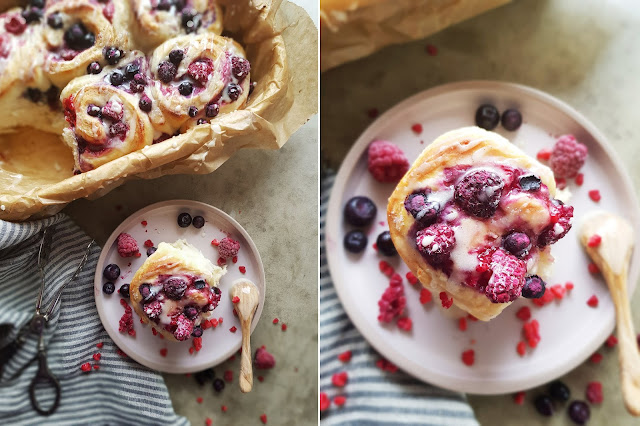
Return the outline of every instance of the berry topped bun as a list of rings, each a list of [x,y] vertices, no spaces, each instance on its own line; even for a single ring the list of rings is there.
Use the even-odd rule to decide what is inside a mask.
[[[166,337],[172,340],[183,341],[193,336],[198,338],[201,334],[200,324],[211,317],[221,298],[221,292],[218,287],[220,279],[226,272],[226,268],[214,265],[197,249],[183,240],[179,240],[172,244],[161,242],[155,251],[136,272],[130,284],[130,296],[133,307],[144,323],[150,323]]]
[[[453,299],[455,305],[479,319],[487,321],[500,314],[502,310],[518,297],[540,297],[544,291],[528,291],[526,287],[534,282],[544,286],[543,278],[548,274],[553,261],[549,246],[564,237],[571,227],[573,208],[554,198],[556,189],[553,173],[550,169],[527,155],[500,135],[475,127],[467,127],[445,133],[425,149],[399,183],[389,200],[388,215],[391,237],[398,252],[415,276],[430,290]]]

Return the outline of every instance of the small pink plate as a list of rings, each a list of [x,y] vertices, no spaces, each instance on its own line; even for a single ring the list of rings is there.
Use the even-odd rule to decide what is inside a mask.
[[[583,362],[602,345],[614,328],[614,307],[602,277],[590,274],[587,269],[588,259],[577,238],[580,221],[585,213],[598,209],[609,210],[623,216],[636,226],[640,223],[638,202],[630,179],[605,138],[588,120],[568,105],[545,93],[521,85],[486,81],[472,81],[444,85],[420,93],[402,102],[379,117],[358,139],[343,162],[333,188],[327,213],[326,242],[330,272],[341,302],[353,323],[377,351],[406,372],[420,379],[447,389],[479,394],[497,394],[519,391],[543,384],[568,372]],[[446,131],[473,125],[476,108],[484,102],[492,103],[501,111],[510,108],[519,108],[525,122],[516,132],[508,132],[499,125],[495,130],[534,157],[541,148],[552,148],[558,136],[570,133],[589,148],[589,156],[584,167],[584,184],[578,187],[572,179],[568,185],[573,195],[568,203],[575,207],[574,229],[551,249],[556,260],[554,273],[548,281],[549,285],[574,283],[574,289],[561,300],[539,308],[527,299],[518,299],[499,316],[487,323],[468,321],[468,331],[461,331],[456,320],[446,318],[434,304],[440,302],[436,293],[433,301],[424,306],[419,303],[419,285],[411,286],[404,277],[408,269],[398,256],[386,259],[371,248],[379,233],[389,228],[386,222],[386,205],[395,185],[377,183],[367,170],[367,147],[375,138],[396,142],[412,163],[427,144]],[[377,322],[378,301],[389,281],[378,269],[380,260],[388,260],[403,278],[407,300],[407,312],[413,321],[413,331],[405,332],[395,326],[382,326]],[[343,222],[342,211],[347,200],[356,195],[367,195],[377,204],[378,214],[375,223],[368,228],[369,245],[361,255],[349,254],[343,247],[343,237],[351,228]],[[514,315],[521,306],[530,306],[533,319],[539,320],[541,340],[536,349],[529,348],[525,356],[519,356],[516,347],[521,337],[523,322]],[[629,275],[630,292],[634,289],[640,273],[640,250],[636,249],[632,257]],[[461,361],[461,353],[471,349],[475,351],[475,364],[468,366]],[[589,198],[588,190],[599,189],[603,197],[598,204]],[[586,302],[594,293],[600,300],[599,306],[591,309]],[[412,129],[413,124],[421,124],[423,131],[417,135]],[[639,248],[639,235],[636,231],[635,244]]]
[[[120,349],[139,363],[155,370],[170,373],[180,373],[195,372],[218,365],[235,353],[241,346],[241,332],[239,320],[233,314],[233,305],[229,297],[229,291],[234,280],[243,277],[255,283],[260,292],[260,301],[252,323],[252,332],[259,321],[264,303],[266,286],[263,266],[257,248],[245,230],[231,217],[215,207],[199,202],[187,200],[172,200],[151,205],[133,214],[117,227],[108,239],[101,253],[95,275],[94,293],[100,318],[107,332]],[[119,331],[119,321],[124,312],[118,290],[124,283],[129,283],[136,271],[147,258],[144,242],[150,239],[155,247],[161,242],[172,243],[179,239],[184,239],[197,248],[216,265],[219,256],[216,247],[211,244],[212,239],[220,239],[229,236],[240,242],[241,247],[236,264],[227,259],[227,273],[222,277],[219,287],[222,291],[221,301],[213,312],[215,318],[223,318],[223,323],[214,328],[204,329],[201,351],[188,353],[193,341],[171,342],[152,334],[152,328],[149,324],[143,325],[134,310],[134,320],[135,338]],[[140,249],[141,257],[121,258],[117,251],[116,239],[123,231],[136,239]],[[104,267],[113,262],[121,268],[121,276],[115,283],[116,291],[109,296],[102,291],[103,284],[107,281],[103,276]],[[206,224],[200,229],[191,226],[182,229],[177,223],[177,217],[184,211],[194,217],[199,215],[205,218]],[[247,269],[245,273],[240,272],[241,265]],[[237,329],[236,333],[229,331],[233,326]]]

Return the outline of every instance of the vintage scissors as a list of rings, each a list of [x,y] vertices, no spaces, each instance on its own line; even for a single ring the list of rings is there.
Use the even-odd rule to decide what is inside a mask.
[[[55,412],[59,405],[61,393],[60,383],[48,367],[44,338],[44,329],[60,300],[64,288],[75,279],[85,265],[90,249],[94,243],[93,240],[89,243],[81,260],[74,273],[60,288],[46,311],[42,306],[42,302],[45,285],[45,267],[51,251],[52,230],[45,228],[38,252],[38,267],[41,283],[37,300],[35,313],[30,322],[21,329],[14,344],[15,351],[26,341],[27,334],[32,333],[38,335],[37,355],[16,373],[14,377],[18,375],[29,365],[34,361],[38,360],[38,369],[29,387],[29,394],[32,406],[40,415],[49,415]],[[53,387],[55,392],[55,399],[51,407],[47,409],[42,408],[36,397],[36,389],[39,385]]]

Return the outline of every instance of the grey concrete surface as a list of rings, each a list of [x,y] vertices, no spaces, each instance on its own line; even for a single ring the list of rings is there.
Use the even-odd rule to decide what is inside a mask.
[[[321,77],[321,146],[323,158],[334,167],[338,166],[351,145],[371,121],[367,114],[368,109],[377,108],[381,113],[416,92],[447,82],[474,79],[502,80],[525,84],[545,91],[571,104],[603,131],[624,163],[636,187],[640,188],[640,169],[636,166],[640,155],[639,101],[640,84],[640,4],[632,0],[603,1],[599,0],[515,0],[510,4],[450,28],[427,39],[400,46],[389,47],[369,57],[324,73]],[[575,397],[583,399],[587,381],[598,380],[603,382],[605,401],[592,409],[590,425],[640,425],[640,420],[631,417],[624,408],[619,387],[616,349],[601,349],[604,359],[599,365],[586,363],[561,379],[571,386]],[[497,396],[468,396],[482,425],[558,425],[571,424],[564,406],[558,406],[558,413],[551,419],[539,417],[530,402],[541,389],[528,392],[525,406],[514,405],[511,395]],[[636,329],[640,331],[640,291],[632,299]],[[429,56],[424,49],[427,44],[437,46],[437,56]]]

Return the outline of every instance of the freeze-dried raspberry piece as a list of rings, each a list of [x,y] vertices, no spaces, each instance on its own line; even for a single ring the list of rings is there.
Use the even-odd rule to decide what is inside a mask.
[[[587,245],[590,247],[596,247],[600,245],[601,243],[601,236],[597,234],[593,234],[595,235],[590,236],[588,240]]]
[[[590,360],[593,363],[597,364],[601,362],[603,358],[603,355],[599,353],[596,352],[591,355]]]
[[[225,238],[221,240],[217,246],[220,257],[224,259],[228,258],[232,258],[237,255],[240,249],[240,242],[236,241],[229,237],[225,237]]]
[[[337,396],[333,398],[333,403],[337,406],[343,406],[346,402],[346,397],[344,396]]]
[[[608,337],[605,343],[607,347],[612,348],[616,346],[618,342],[618,340],[616,336],[612,335]]]
[[[597,381],[589,382],[586,389],[586,397],[589,402],[593,404],[598,404],[603,402],[602,384]]]
[[[395,183],[399,181],[409,169],[409,163],[403,151],[393,143],[381,140],[372,142],[369,146],[368,151],[368,170],[377,181]]]
[[[467,322],[466,318],[462,317],[464,318],[460,318],[458,322],[458,328],[462,331],[466,331],[467,329]]]
[[[527,306],[522,306],[516,313],[517,318],[518,318],[524,321],[528,321],[531,317],[531,312],[529,307]]]
[[[490,266],[493,273],[485,289],[485,294],[493,303],[504,303],[512,301],[520,297],[525,280],[526,270],[526,263],[501,248],[500,248],[493,253]]]
[[[405,331],[410,331],[412,328],[412,320],[408,317],[403,317],[398,319],[397,324],[398,328]]]
[[[592,274],[598,274],[600,271],[598,267],[595,263],[591,262],[588,265],[588,271]]]
[[[565,287],[560,284],[557,284],[550,287],[550,290],[556,299],[563,299],[564,296],[566,291]]]
[[[432,294],[428,289],[424,288],[422,288],[420,292],[420,295],[419,300],[421,304],[425,304],[431,301],[432,299]]]
[[[520,356],[524,356],[526,353],[526,345],[524,341],[519,341],[516,348],[517,352]]]
[[[350,361],[352,356],[352,352],[348,350],[342,353],[337,356],[340,361],[344,362],[348,362]]]
[[[348,376],[346,372],[339,372],[341,373],[337,373],[332,376],[332,384],[337,387],[343,387],[347,384],[348,380]]]
[[[390,323],[394,319],[402,314],[406,305],[406,298],[405,296],[401,278],[399,283],[395,280],[390,280],[390,284],[384,292],[379,301],[378,300],[379,310],[378,321],[386,323]]]
[[[598,305],[599,301],[596,295],[594,293],[587,301],[587,305],[593,308],[596,308]]]
[[[475,352],[472,348],[463,352],[462,353],[461,357],[464,364],[468,366],[472,366],[474,364],[475,360]]]
[[[320,401],[319,405],[320,407],[320,411],[326,411],[330,406],[331,401],[330,400],[328,396],[325,392],[321,392],[320,395]]]
[[[412,272],[408,272],[406,275],[407,280],[410,284],[414,285],[418,283],[418,279],[417,278]]]
[[[398,371],[398,367],[394,364],[384,358],[380,358],[377,362],[376,360],[376,365],[380,370],[389,372],[394,373]]]
[[[514,396],[514,403],[518,404],[519,405],[523,405],[525,398],[525,392],[523,391],[519,391],[521,392],[517,392]]]
[[[535,348],[540,341],[541,340],[539,332],[539,325],[538,321],[534,319],[529,322],[526,322],[523,326],[523,332],[528,344],[530,348]]]
[[[443,308],[448,309],[452,306],[453,300],[453,298],[449,298],[446,292],[440,292],[439,295]]]

